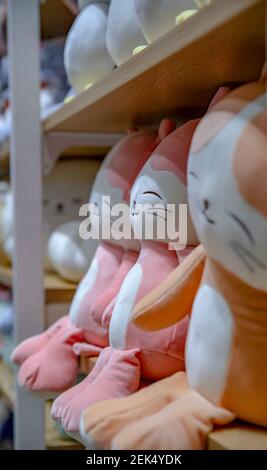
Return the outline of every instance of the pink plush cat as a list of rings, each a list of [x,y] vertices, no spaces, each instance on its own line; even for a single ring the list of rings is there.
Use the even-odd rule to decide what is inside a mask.
[[[26,340],[15,349],[12,355],[13,362],[21,365],[18,376],[19,385],[29,390],[45,392],[45,396],[53,396],[74,384],[77,376],[79,362],[77,355],[83,354],[89,356],[96,355],[109,344],[108,331],[108,320],[102,315],[108,305],[114,305],[115,298],[127,273],[135,263],[140,249],[140,243],[133,239],[116,241],[116,233],[111,240],[103,241],[98,248],[88,271],[78,287],[70,308],[70,315],[61,319],[43,333]],[[91,213],[91,223],[96,225],[104,218],[105,223],[109,223],[110,211],[115,204],[124,202],[128,204],[131,187],[137,175],[157,145],[161,136],[152,130],[133,132],[112,149],[106,158],[96,178],[90,201],[99,209],[98,215]],[[101,196],[110,196],[110,207],[106,204],[101,204]]]
[[[188,324],[188,317],[175,326],[156,333],[144,333],[131,323],[132,312],[135,304],[170,274],[198,242],[191,222],[188,216],[188,246],[181,251],[169,250],[169,236],[159,241],[152,236],[149,241],[139,228],[146,213],[145,204],[151,203],[153,207],[146,210],[155,220],[162,219],[165,227],[169,204],[173,204],[177,216],[178,204],[187,204],[186,179],[187,158],[193,133],[199,121],[191,121],[175,131],[175,124],[166,119],[161,126],[161,132],[165,137],[155,150],[137,178],[132,188],[130,205],[132,226],[136,234],[141,234],[142,244],[138,259],[123,281],[112,312],[112,316],[108,315],[109,329],[109,347],[103,349],[93,370],[84,381],[57,398],[52,407],[52,416],[57,419],[61,419],[66,432],[78,433],[80,417],[83,410],[94,403],[114,397],[126,396],[136,391],[141,386],[141,379],[157,380],[184,369],[184,347]],[[163,209],[157,210],[155,204],[162,203]]]

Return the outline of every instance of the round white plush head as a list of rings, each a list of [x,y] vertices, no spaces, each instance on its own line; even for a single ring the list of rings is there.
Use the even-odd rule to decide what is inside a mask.
[[[197,238],[192,224],[187,206],[186,172],[188,155],[192,137],[198,121],[191,121],[175,130],[175,123],[170,120],[165,120],[161,123],[159,134],[160,142],[136,180],[131,193],[131,219],[135,234],[142,240],[150,239],[184,245],[197,245]]]
[[[267,96],[265,92],[263,83],[254,83],[240,88],[227,96],[209,112],[198,127],[193,140],[189,161],[188,173],[189,197],[192,217],[200,240],[203,244],[208,255],[246,283],[255,288],[267,291],[267,139],[266,135],[267,123]]]
[[[76,92],[81,92],[82,90],[96,82],[112,71],[114,64],[107,49],[106,44],[107,18],[109,5],[105,2],[92,2],[84,8],[76,18],[68,34],[65,45],[64,54],[64,63],[69,82]]]
[[[124,247],[138,250],[140,245],[138,241],[133,239],[130,222],[130,211],[129,207],[130,193],[134,180],[146,162],[156,146],[157,133],[153,131],[134,131],[119,142],[109,153],[106,157],[96,178],[90,199],[90,218],[92,226],[92,233],[103,237],[109,237],[109,240]],[[125,221],[129,228],[125,227]],[[109,227],[111,228],[110,234]]]

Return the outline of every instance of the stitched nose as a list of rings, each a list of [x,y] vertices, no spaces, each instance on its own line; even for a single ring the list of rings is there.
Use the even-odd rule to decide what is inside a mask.
[[[207,200],[209,199],[203,199],[203,207],[205,211],[207,211],[210,205],[209,201]]]

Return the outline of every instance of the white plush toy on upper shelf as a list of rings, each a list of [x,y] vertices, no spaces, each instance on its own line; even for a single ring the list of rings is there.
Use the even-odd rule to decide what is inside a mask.
[[[136,12],[143,32],[146,39],[149,44],[153,42],[175,27],[176,24],[184,21],[198,11],[198,9],[208,5],[213,0],[134,0]]]
[[[49,271],[55,271],[67,280],[76,282],[80,280],[87,270],[97,245],[96,240],[82,240],[79,235],[79,226],[81,222],[79,215],[80,206],[87,202],[95,176],[99,167],[99,162],[95,160],[76,159],[74,160],[60,160],[50,174],[44,178],[43,193],[43,214],[44,226],[43,231],[44,245],[44,270]],[[6,183],[1,183],[0,191],[2,189],[0,197],[1,206],[0,217],[0,250],[1,260],[12,262],[14,251],[13,193],[10,186]]]
[[[134,51],[138,46],[142,46],[147,44],[137,17],[135,9],[134,0],[111,0],[111,3],[108,17],[107,38],[107,47],[111,56],[118,67],[132,57]]]
[[[75,20],[68,34],[65,45],[64,58],[65,69],[70,83],[77,94],[87,87],[98,81],[111,72],[114,67],[114,63],[106,47],[107,18],[109,8],[110,0],[81,0],[77,3],[81,11]]]

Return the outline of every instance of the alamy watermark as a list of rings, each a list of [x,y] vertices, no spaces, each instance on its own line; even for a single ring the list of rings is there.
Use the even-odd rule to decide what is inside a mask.
[[[120,203],[112,205],[109,196],[102,196],[101,200],[101,204],[88,203],[81,206],[79,214],[83,218],[79,228],[79,234],[83,240],[93,239],[104,240],[148,240],[167,241],[172,248],[183,250],[187,245],[187,232],[188,210],[187,204],[143,204],[134,203],[131,209],[127,203]]]

